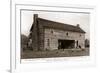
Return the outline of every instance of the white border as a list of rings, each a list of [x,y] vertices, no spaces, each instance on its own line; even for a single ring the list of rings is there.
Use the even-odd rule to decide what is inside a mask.
[[[75,6],[77,7],[73,6],[75,7],[68,6],[64,7],[66,6],[62,7],[64,6],[47,6],[37,5],[17,4],[12,3],[12,20],[11,25],[12,23],[11,27],[12,31],[11,29],[11,54],[12,52],[11,57],[11,72],[27,71],[32,71],[34,68],[34,70],[52,68],[52,69],[56,68],[60,69],[58,68],[70,68],[75,67],[73,68],[85,67],[94,66],[95,64],[95,52],[96,50],[95,51],[94,40],[95,42],[94,37],[95,39],[94,35],[95,35],[94,31],[95,15],[95,9],[92,7],[86,8],[88,7],[84,8],[86,7],[79,7]],[[20,63],[20,43],[19,45],[20,41],[20,10],[22,9],[37,10],[44,10],[59,11],[64,11],[79,12],[85,12],[90,13],[91,17],[90,22],[90,38],[91,42],[90,49],[91,49],[90,52],[90,56],[84,57],[79,58],[79,57],[63,58],[58,58],[52,59],[54,58],[37,59],[26,60],[22,60],[23,63]]]

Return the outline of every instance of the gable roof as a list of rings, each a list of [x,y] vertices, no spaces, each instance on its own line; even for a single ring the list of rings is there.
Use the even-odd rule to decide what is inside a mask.
[[[37,21],[40,22],[46,22],[44,24],[40,24],[44,27],[46,27],[51,28],[64,30],[69,31],[76,32],[85,33],[85,31],[80,28],[81,27],[76,26],[63,23],[53,21],[41,18],[37,18]],[[32,24],[31,31],[33,29],[33,25],[35,24]]]

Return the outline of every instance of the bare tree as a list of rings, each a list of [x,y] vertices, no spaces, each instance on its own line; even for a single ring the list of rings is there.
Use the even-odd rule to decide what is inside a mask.
[[[23,34],[21,34],[21,47],[22,51],[26,50],[28,45],[28,40],[29,40],[27,36]]]

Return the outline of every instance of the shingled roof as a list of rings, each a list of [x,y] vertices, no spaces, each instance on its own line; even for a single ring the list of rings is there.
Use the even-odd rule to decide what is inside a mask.
[[[57,22],[45,19],[41,18],[37,18],[38,24],[40,22],[44,23],[42,22],[46,22],[44,24],[40,24],[44,27],[45,27],[57,29],[69,31],[76,32],[85,33],[85,31],[80,28],[80,27],[68,24]],[[31,28],[32,31],[33,27],[34,23]]]

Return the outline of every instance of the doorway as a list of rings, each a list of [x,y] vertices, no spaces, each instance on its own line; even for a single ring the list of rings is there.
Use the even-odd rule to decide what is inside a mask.
[[[63,40],[59,39],[58,42],[58,49],[65,49],[74,48],[75,44],[75,40]]]

